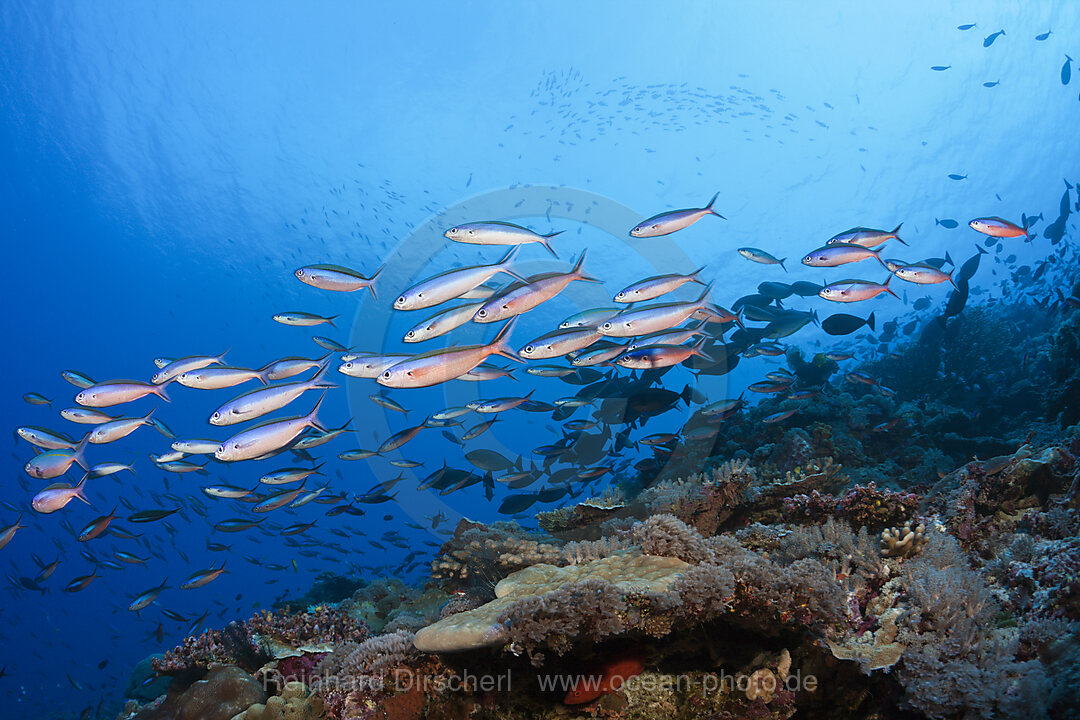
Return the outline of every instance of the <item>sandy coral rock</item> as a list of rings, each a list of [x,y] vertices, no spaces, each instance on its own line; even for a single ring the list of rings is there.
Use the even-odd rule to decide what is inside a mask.
[[[900,660],[906,646],[895,641],[898,633],[896,621],[902,612],[900,608],[891,608],[884,613],[879,620],[880,628],[873,633],[867,631],[863,635],[850,637],[840,644],[827,640],[831,652],[836,659],[856,661],[860,663],[867,674],[874,670],[889,668]]]
[[[566,567],[543,564],[535,565],[509,575],[495,586],[496,599],[478,608],[447,617],[417,632],[414,642],[416,648],[426,652],[451,652],[498,645],[505,640],[508,631],[496,619],[521,598],[540,596],[555,591],[568,584],[590,580],[603,580],[627,592],[664,592],[690,565],[676,558],[625,553]]]
[[[193,684],[181,697],[175,716],[176,720],[228,720],[252,705],[265,700],[266,694],[260,684],[250,675],[234,666],[222,666],[211,669],[206,678]]]
[[[748,700],[754,701],[760,698],[763,702],[767,704],[772,701],[774,694],[780,685],[776,677],[770,669],[766,668],[760,668],[750,675],[745,693]]]
[[[319,720],[325,716],[322,699],[313,695],[309,697],[307,689],[303,682],[293,681],[285,684],[281,695],[268,698],[265,703],[255,703],[243,712],[234,716],[231,720]]]

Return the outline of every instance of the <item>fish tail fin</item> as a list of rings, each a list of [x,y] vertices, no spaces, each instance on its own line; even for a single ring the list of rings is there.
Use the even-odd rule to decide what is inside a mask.
[[[367,287],[374,300],[379,300],[374,285],[375,281],[379,275],[385,268],[387,264],[383,263],[377,269],[367,281],[368,282]]]
[[[901,221],[891,232],[890,235],[906,246],[909,245],[904,240],[900,238],[898,234],[903,224]]]
[[[869,316],[866,319],[865,323],[872,331],[876,331],[875,322],[876,320],[875,313],[871,312]]]
[[[979,254],[988,254],[988,251],[984,249],[981,245],[975,245],[976,249]]]
[[[715,362],[711,356],[704,352],[703,348],[709,339],[708,337],[702,337],[692,348],[691,355],[700,357],[710,362]]]
[[[74,450],[73,458],[76,463],[85,470],[89,471],[84,455],[85,450],[88,444],[91,434],[87,432],[75,447]]]
[[[703,307],[708,303],[708,299],[710,295],[713,286],[713,282],[709,282],[704,288],[696,303],[698,305]]]
[[[89,473],[86,473],[80,481],[75,487],[74,497],[77,498],[88,505],[92,507],[92,504],[85,495],[85,487],[87,480],[89,477]]]
[[[328,324],[332,327],[336,329],[336,327],[337,327],[333,321],[338,317],[340,316],[338,315],[332,315],[334,316],[329,316],[327,319]]]
[[[333,389],[338,387],[337,384],[325,380],[325,376],[329,371],[330,367],[330,363],[324,363],[317,374],[310,380],[312,389]]]
[[[217,356],[215,358],[218,364],[224,364],[224,360],[226,355],[232,348],[228,348]]]
[[[515,257],[517,252],[520,247],[519,245],[515,245],[502,257],[496,265],[500,267],[504,266],[511,262]]]
[[[945,254],[945,259],[946,263],[947,263],[954,266],[955,268],[955,263],[951,257],[949,252],[947,250]]]
[[[324,433],[329,432],[317,419],[317,414],[326,396],[325,391],[320,397],[311,411],[304,418],[305,422],[310,426]]]
[[[779,260],[779,263],[784,271],[788,272],[785,265],[787,259],[786,257]]]
[[[549,242],[550,239],[563,233],[561,230],[541,236],[542,240],[538,241],[550,253],[551,253],[553,257],[558,258],[558,254],[552,247]]]
[[[571,273],[576,279],[587,282],[602,283],[603,281],[587,274],[583,269],[583,264],[586,258],[587,253],[587,249],[584,249],[579,258],[575,264]]]
[[[168,396],[165,391],[165,386],[172,382],[171,380],[159,385],[155,385],[151,391],[151,393],[157,395],[162,399],[167,402],[171,402],[171,400]]]
[[[265,368],[260,370],[256,371],[255,378],[259,380],[262,385],[266,386],[269,384],[268,377],[268,372]]]
[[[704,271],[707,266],[701,266],[693,272],[688,276],[691,282],[694,282],[699,284],[706,285],[699,277],[700,273]]]
[[[719,193],[717,192],[710,201],[704,209],[710,213],[722,219],[727,219],[723,216],[714,210],[714,205],[716,200],[717,200]]]
[[[955,290],[959,289],[953,277],[955,271],[955,267],[954,270],[950,272],[947,276],[948,281],[951,283]]]
[[[509,340],[510,333],[517,319],[516,316],[506,323],[493,340],[488,347],[493,353],[524,364],[526,361],[520,357],[514,348],[510,345]]]

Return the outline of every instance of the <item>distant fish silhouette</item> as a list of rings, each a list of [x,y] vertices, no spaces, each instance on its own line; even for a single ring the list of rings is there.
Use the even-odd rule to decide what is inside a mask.
[[[976,26],[975,22],[970,24],[966,24],[957,26],[957,30],[964,31],[969,30],[975,27]]]
[[[1040,35],[1035,36],[1035,40],[1040,41],[1045,41],[1052,33],[1050,29],[1044,33],[1038,34]]]
[[[1061,69],[1061,81],[1063,85],[1067,85],[1071,78],[1071,68],[1070,63],[1072,62],[1072,58],[1066,54],[1066,60]]]
[[[986,37],[983,42],[984,47],[990,47],[995,41],[999,36],[1004,36],[1006,32],[1002,29],[996,33],[994,33]]]
[[[932,70],[937,71],[943,71],[947,70],[951,68],[951,66],[946,66],[936,65],[931,67]]]
[[[958,223],[956,220],[947,218],[945,219],[935,219],[935,224],[946,228],[947,229],[954,229],[958,227]]]
[[[948,178],[957,181],[967,179],[968,175],[950,174],[949,173]]]
[[[995,86],[999,85],[1000,81],[993,81],[991,82],[985,82],[983,83],[983,87],[990,88],[997,87]]]

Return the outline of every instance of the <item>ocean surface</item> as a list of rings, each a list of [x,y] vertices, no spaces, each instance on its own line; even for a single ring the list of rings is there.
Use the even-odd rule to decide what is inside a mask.
[[[702,406],[742,396],[749,411],[800,383],[764,395],[746,389],[786,365],[784,351],[851,353],[828,382],[847,389],[866,364],[903,356],[931,321],[945,325],[985,307],[1009,314],[1011,349],[1038,356],[1054,326],[1076,314],[1080,96],[1080,11],[1064,2],[855,3],[321,3],[15,2],[0,5],[0,210],[5,266],[0,404],[13,438],[4,452],[0,526],[23,525],[0,551],[4,575],[0,661],[6,718],[114,718],[121,709],[130,671],[144,657],[308,591],[321,572],[423,585],[437,552],[461,519],[536,527],[535,513],[614,493],[631,497],[659,477],[667,456],[636,440],[655,433],[681,434]],[[60,375],[74,370],[96,381],[152,378],[156,359],[224,355],[227,366],[258,369],[280,358],[326,356],[312,336],[329,338],[352,352],[409,354],[490,341],[506,322],[470,323],[426,343],[402,343],[406,331],[442,308],[396,311],[393,302],[413,285],[450,269],[498,262],[512,248],[454,242],[443,233],[455,224],[507,221],[551,237],[555,257],[535,241],[520,246],[509,265],[516,274],[565,273],[585,252],[584,272],[601,282],[576,282],[515,320],[508,345],[518,350],[581,310],[612,306],[615,293],[647,277],[700,270],[699,278],[652,302],[711,301],[727,311],[766,282],[787,284],[763,306],[812,313],[792,335],[747,337],[730,320],[702,346],[705,354],[739,358],[737,366],[710,374],[696,357],[650,379],[679,396],[646,420],[599,417],[599,401],[564,417],[552,405],[602,378],[642,377],[642,372],[605,363],[572,382],[525,372],[541,363],[573,368],[563,357],[521,364],[497,355],[485,361],[514,371],[510,377],[397,389],[341,373],[343,350],[330,352],[318,421],[347,431],[306,454],[221,464],[210,454],[186,456],[201,472],[169,472],[148,457],[170,452],[174,438],[222,441],[255,423],[218,428],[206,421],[215,408],[260,383],[206,391],[168,383],[168,403],[152,395],[102,411],[163,422],[85,450],[88,465],[114,461],[134,468],[86,481],[85,497],[48,514],[31,509],[31,499],[53,482],[79,483],[79,463],[55,479],[32,477],[23,469],[36,452],[14,429],[29,426],[63,432],[76,442],[92,428],[62,418],[80,390]],[[880,256],[912,264],[936,257],[940,283],[905,283],[872,258],[847,267],[809,267],[800,259],[848,228],[896,229]],[[322,463],[297,496],[326,486],[317,502],[257,515],[237,500],[209,497],[201,488],[226,485],[272,493],[258,478],[283,466],[311,466]],[[459,426],[423,427],[401,448],[363,459],[343,459],[453,406],[533,394],[472,441],[460,436],[495,415],[470,412]],[[895,292],[849,304],[790,292],[791,282],[828,284],[857,277]],[[297,281],[296,269],[317,264],[341,265],[373,280],[374,291],[334,292]],[[705,208],[715,193],[714,212],[668,235],[632,238],[629,230],[645,218],[685,208]],[[1002,389],[994,372],[1025,374],[1014,365],[952,382],[972,418]],[[582,431],[604,435],[597,456],[553,466],[535,451]],[[560,481],[517,490],[488,476],[565,467]],[[444,464],[476,473],[459,490],[416,489]],[[1022,234],[993,241],[968,221],[1002,217]],[[80,543],[78,533],[115,507],[119,531]],[[322,393],[315,388],[264,419],[306,415]],[[296,311],[334,318],[333,325],[291,326],[273,316]],[[924,407],[875,418],[919,427],[934,412]],[[861,320],[843,334],[828,334],[819,323],[840,312]],[[948,310],[960,265],[979,255],[982,261]],[[193,574],[222,564],[227,571],[201,587],[180,589]],[[228,534],[214,525],[237,517],[261,521],[250,530]],[[763,249],[785,265],[754,262],[736,250]],[[128,610],[141,592],[165,587],[144,609]],[[904,401],[920,401],[919,387],[885,388]],[[165,519],[132,523],[132,514],[176,509]],[[882,434],[877,443],[918,445],[915,436]],[[748,351],[757,343],[780,343],[779,356]],[[978,454],[959,450],[942,475]],[[1067,438],[1071,422],[1040,416]],[[372,401],[373,394],[401,405],[407,414]],[[94,575],[84,589],[65,591],[67,584]],[[501,273],[489,279],[503,289],[514,279]],[[803,428],[798,412],[776,421]],[[906,489],[906,478],[877,484]],[[350,502],[356,512],[326,513]]]

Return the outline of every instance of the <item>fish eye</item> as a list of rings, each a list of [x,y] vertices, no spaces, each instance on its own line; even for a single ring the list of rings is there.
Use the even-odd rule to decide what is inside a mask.
[[[529,354],[534,352],[534,347],[531,345],[527,345],[523,350],[524,353]]]
[[[620,291],[617,295],[617,297],[624,297],[626,293],[622,291]]]
[[[411,330],[407,332],[406,337],[410,337],[410,338],[415,336],[415,332]]]
[[[296,272],[297,277],[302,277],[304,274],[304,270],[302,269],[297,269]]]
[[[391,372],[392,371],[388,370],[383,373],[382,377],[385,379],[389,379],[391,376]]]
[[[214,412],[211,417],[216,420],[220,418],[220,413],[218,412]]]
[[[480,317],[486,317],[487,313],[485,309],[482,309],[478,310],[477,315]]]
[[[406,298],[404,296],[400,296],[397,300],[398,305],[399,304],[403,304],[406,302]]]

